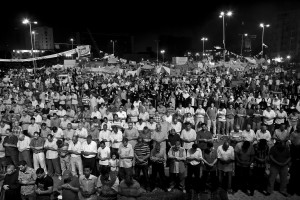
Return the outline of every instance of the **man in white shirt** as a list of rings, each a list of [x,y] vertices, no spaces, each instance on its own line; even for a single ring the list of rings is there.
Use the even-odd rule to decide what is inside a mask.
[[[196,140],[196,135],[197,137],[195,130],[191,128],[191,124],[189,123],[187,123],[186,126],[186,128],[182,130],[181,135],[180,137],[183,142],[183,147],[186,151],[190,149]]]
[[[83,159],[83,163],[90,166],[92,170],[92,174],[95,175],[96,175],[96,163],[97,147],[97,143],[94,141],[92,141],[92,136],[90,135],[88,135],[86,140],[82,145]]]
[[[71,120],[68,119],[68,115],[65,115],[61,121],[60,126],[61,129],[63,130],[67,129],[67,125],[72,122],[71,121]]]
[[[246,128],[242,133],[242,137],[244,141],[249,141],[252,145],[253,143],[256,138],[256,136],[254,132],[251,128],[251,125],[249,124],[247,124]]]
[[[269,131],[268,132],[267,127],[264,123],[263,125],[262,123],[261,128],[260,130],[257,130],[256,135],[256,139],[258,140],[263,139],[267,140],[268,145],[271,145],[272,143],[271,139],[271,135]]]
[[[33,136],[35,132],[40,132],[40,127],[39,125],[35,123],[35,118],[32,117],[31,119],[31,123],[28,127],[28,134],[30,137],[34,137]]]
[[[128,139],[127,138],[123,138],[122,143],[119,148],[118,152],[119,156],[119,162],[120,166],[119,171],[120,175],[120,179],[124,179],[126,174],[132,173],[133,160],[134,156],[134,151],[131,145],[131,144],[128,143]]]
[[[71,168],[73,176],[78,176],[77,174],[77,170],[78,168],[79,176],[83,175],[83,168],[81,156],[82,149],[82,145],[81,144],[78,140],[78,136],[76,136],[74,135],[71,142],[70,141],[68,151],[71,155],[70,161],[71,165]]]
[[[93,112],[91,114],[91,118],[92,118],[96,117],[97,119],[101,119],[102,116],[101,115],[100,111],[97,110],[97,107],[95,107]]]
[[[83,127],[83,123],[81,121],[78,125],[78,127],[75,132],[75,135],[77,135],[79,139],[79,142],[82,144],[85,142],[88,135],[87,129]]]
[[[31,141],[29,137],[24,135],[25,134],[20,134],[18,140],[17,147],[19,151],[19,160],[25,160],[27,164],[30,168],[33,168],[32,159],[32,157],[30,153],[30,146],[29,146]]]
[[[276,112],[275,114],[274,109],[273,111],[269,105],[266,110],[263,111],[264,122],[267,127],[268,131],[271,133],[273,133],[274,129],[274,123],[273,125],[274,120],[276,117]]]
[[[101,172],[102,168],[109,168],[110,151],[110,148],[107,146],[106,146],[104,141],[101,141],[100,143],[100,147],[98,149],[98,154],[100,169]]]
[[[51,134],[53,135],[56,140],[59,140],[64,138],[64,134],[61,128],[55,127],[53,127],[52,130]]]
[[[225,131],[226,117],[226,110],[223,106],[219,106],[221,107],[217,110],[217,134],[220,134],[225,135]]]
[[[53,177],[54,173],[58,176],[59,176],[59,179],[61,179],[61,169],[60,162],[58,157],[58,153],[57,151],[58,147],[56,143],[57,140],[53,137],[55,136],[49,134],[47,137],[47,138],[46,142],[45,140],[44,149],[48,150],[46,152],[46,161],[48,169],[48,174]]]
[[[119,119],[123,122],[125,121],[127,117],[127,113],[123,110],[123,107],[120,107],[119,111],[115,113],[117,114]]]
[[[110,135],[110,139],[111,143],[112,151],[111,153],[118,153],[118,151],[123,139],[123,135],[121,131],[115,126],[113,126],[113,130]]]
[[[177,118],[174,118],[173,123],[171,123],[171,129],[175,129],[175,131],[178,135],[179,134],[181,133],[182,125],[180,121],[179,123]]]
[[[196,184],[200,182],[200,169],[202,157],[202,152],[200,148],[199,149],[197,144],[193,144],[191,148],[187,151],[187,155],[186,159],[188,163],[187,166],[187,172],[186,187],[188,190],[194,188],[192,189],[198,190],[198,185]],[[194,174],[194,179],[192,178],[193,176]]]

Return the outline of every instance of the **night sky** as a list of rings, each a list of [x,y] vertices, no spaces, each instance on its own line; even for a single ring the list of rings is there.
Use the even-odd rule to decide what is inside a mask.
[[[154,0],[148,1],[82,1],[62,1],[23,1],[19,3],[11,1],[5,4],[0,13],[1,18],[0,47],[3,47],[4,43],[8,47],[15,45],[16,41],[12,33],[13,31],[25,29],[27,28],[21,23],[23,18],[27,17],[32,20],[36,20],[42,25],[53,27],[54,31],[54,38],[55,42],[67,42],[76,32],[85,31],[87,27],[93,32],[109,34],[127,34],[135,36],[135,51],[144,51],[146,47],[151,46],[155,49],[155,44],[154,40],[160,35],[165,35],[187,37],[192,38],[191,49],[202,50],[201,41],[201,36],[208,36],[207,49],[217,45],[222,46],[222,20],[218,17],[221,10],[230,10],[234,12],[232,18],[226,18],[226,43],[228,48],[237,49],[240,39],[239,33],[246,33],[258,36],[253,45],[259,46],[261,38],[261,30],[259,27],[259,22],[271,23],[277,15],[275,14],[281,10],[293,8],[300,8],[300,3],[296,1],[249,1],[245,2],[237,1],[213,1],[209,0],[203,1],[158,1]]]

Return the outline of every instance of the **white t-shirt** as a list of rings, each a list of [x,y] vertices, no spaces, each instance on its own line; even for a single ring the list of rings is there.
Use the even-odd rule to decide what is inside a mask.
[[[98,154],[100,154],[101,158],[105,158],[110,157],[110,148],[106,146],[103,150],[100,146],[98,149]],[[109,164],[109,160],[107,160],[103,161],[99,160],[99,164],[102,165],[107,165]]]

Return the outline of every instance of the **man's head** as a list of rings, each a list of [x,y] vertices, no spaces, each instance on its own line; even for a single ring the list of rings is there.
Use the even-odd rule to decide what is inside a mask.
[[[286,126],[283,122],[280,126],[280,130],[283,131],[285,130]]]
[[[127,147],[128,143],[128,139],[127,138],[123,138],[122,143],[124,147]]]
[[[31,120],[31,124],[34,124],[35,122],[35,118],[32,117]]]
[[[100,142],[100,146],[103,150],[105,147],[105,142],[103,141]]]
[[[133,128],[133,123],[132,122],[128,122],[128,128],[131,129]]]
[[[48,141],[51,142],[53,141],[53,135],[52,134],[48,134],[47,137]]]
[[[189,130],[187,131],[191,130],[191,123],[186,123],[186,130]]]
[[[15,170],[16,170],[14,165],[8,165],[6,171],[7,174],[9,175],[15,172]]]
[[[87,179],[89,177],[92,171],[91,166],[87,165],[85,167],[84,165],[83,172],[83,173]]]
[[[222,146],[223,150],[226,151],[228,150],[229,146],[229,142],[227,141],[225,141]]]
[[[21,160],[21,162],[20,160],[18,166],[20,170],[20,171],[25,172],[27,167],[27,162],[25,160]]]
[[[70,130],[72,129],[72,124],[70,123],[67,124],[67,129]]]
[[[18,138],[20,140],[18,141],[23,141],[25,139],[25,135],[24,134],[20,134]]]
[[[78,136],[76,135],[75,137],[75,134],[72,138],[72,140],[74,144],[78,142]]]
[[[240,125],[236,125],[234,128],[234,130],[235,132],[239,132],[240,130]]]
[[[261,130],[264,134],[266,132],[267,128],[266,124],[262,124],[261,126]]]
[[[92,136],[90,135],[88,135],[86,141],[87,139],[87,143],[90,144],[91,144],[92,140]]]
[[[175,150],[179,150],[181,146],[181,143],[178,139],[175,143]]]
[[[247,124],[246,129],[247,132],[248,130],[248,133],[251,129],[251,125],[249,124]]]
[[[36,175],[38,179],[40,179],[44,177],[45,175],[44,169],[42,168],[38,168],[36,171]]]

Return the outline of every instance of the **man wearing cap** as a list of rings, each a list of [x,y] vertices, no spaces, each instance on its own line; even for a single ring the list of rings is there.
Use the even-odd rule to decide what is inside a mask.
[[[73,176],[70,170],[66,170],[63,174],[62,179],[58,185],[58,190],[62,190],[62,199],[65,200],[77,200],[79,199],[78,194],[80,186],[79,183],[79,179],[75,176]]]
[[[33,168],[32,168],[28,166],[26,161],[22,160],[21,160],[18,165],[19,167],[19,175],[18,177],[19,183],[21,186],[21,198],[24,200],[26,199],[31,200],[35,200],[35,188],[36,174]]]

